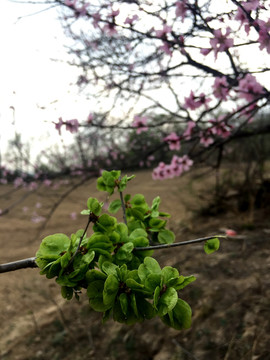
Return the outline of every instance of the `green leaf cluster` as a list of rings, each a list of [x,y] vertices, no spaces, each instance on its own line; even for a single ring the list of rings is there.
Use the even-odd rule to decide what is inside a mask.
[[[126,263],[120,266],[110,262],[104,261],[99,272],[95,269],[88,271],[86,278],[88,285],[87,290],[90,306],[95,310],[103,313],[103,320],[105,321],[111,317],[116,321],[121,323],[132,324],[158,316],[166,323],[170,326],[179,329],[188,328],[191,323],[191,310],[187,303],[178,297],[177,291],[196,279],[186,281],[185,276],[180,276],[177,270],[169,266],[161,269],[157,261],[150,257],[146,257],[137,270],[128,270]]]
[[[149,238],[153,243],[170,244],[175,241],[175,237],[174,233],[166,228],[167,222],[165,219],[170,217],[170,214],[163,212],[159,211],[160,200],[161,201],[159,196],[154,199],[151,206],[148,205],[143,194],[136,194],[131,199],[131,195],[127,194],[124,198],[126,211],[127,221],[127,225],[130,231],[137,229],[144,229],[147,233]],[[121,207],[121,201],[117,199],[112,202],[107,210],[112,213],[116,213]]]
[[[188,304],[179,297],[179,292],[187,285],[195,280],[195,276],[186,276],[180,275],[177,269],[170,266],[160,267],[159,263],[152,257],[153,250],[139,250],[149,246],[149,242],[165,244],[174,243],[175,237],[172,231],[166,229],[168,214],[159,211],[160,198],[156,197],[150,207],[142,194],[137,194],[132,197],[128,193],[124,198],[121,193],[120,198],[111,202],[108,209],[110,213],[116,213],[121,207],[126,209],[127,223],[118,222],[116,218],[103,211],[103,203],[90,196],[87,201],[87,209],[81,213],[88,216],[87,226],[69,237],[64,234],[56,234],[45,237],[42,241],[39,249],[36,254],[36,262],[42,273],[49,279],[54,278],[61,287],[61,295],[69,301],[74,295],[78,300],[81,290],[86,289],[90,305],[94,311],[102,312],[104,322],[111,317],[120,323],[133,324],[158,315],[163,322],[169,326],[179,330],[190,327],[191,321],[191,310]],[[121,177],[121,172],[114,170],[110,172],[104,170],[102,175],[97,181],[97,189],[113,194],[116,188],[122,193],[133,176],[127,176]],[[205,243],[205,253],[210,253],[218,249],[220,243],[216,237]],[[88,226],[92,224],[91,236],[87,236]]]
[[[128,181],[129,181],[135,177],[134,175],[130,176],[125,175],[122,179],[121,176],[121,171],[117,170],[108,171],[104,170],[102,173],[101,178],[100,176],[97,180],[97,189],[101,191],[106,191],[111,196],[114,192],[115,188],[118,188],[118,191],[121,192],[126,188]]]

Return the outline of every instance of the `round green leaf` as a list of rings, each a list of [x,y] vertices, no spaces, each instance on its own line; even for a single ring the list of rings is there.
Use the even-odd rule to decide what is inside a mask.
[[[158,239],[159,243],[166,244],[170,244],[174,242],[175,240],[175,234],[171,231],[166,229],[162,229],[158,234]]]
[[[218,238],[215,238],[207,240],[205,244],[204,245],[204,250],[206,254],[210,254],[218,250],[220,245],[220,242]]]
[[[121,201],[120,199],[115,199],[117,200],[112,201],[109,206],[108,211],[111,213],[116,213],[121,207],[122,206]]]
[[[176,304],[172,311],[165,315],[165,316],[161,317],[162,321],[167,325],[172,327],[178,330],[187,329],[191,326],[191,320],[192,312],[190,307],[188,303],[187,303],[181,299],[178,299]]]

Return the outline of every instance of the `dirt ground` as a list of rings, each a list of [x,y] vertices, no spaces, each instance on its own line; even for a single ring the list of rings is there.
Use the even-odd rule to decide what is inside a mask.
[[[177,236],[176,242],[209,235],[222,234],[225,228],[234,228],[240,236],[223,240],[219,252],[209,255],[204,254],[202,243],[155,253],[162,266],[169,265],[175,266],[184,275],[195,275],[197,280],[184,289],[180,296],[192,306],[193,320],[190,330],[178,331],[166,327],[158,318],[129,327],[109,321],[101,325],[101,316],[90,309],[84,294],[79,302],[75,300],[68,302],[61,298],[59,286],[54,281],[39,275],[38,269],[25,269],[0,275],[0,360],[63,360],[82,360],[86,359],[107,360],[127,359],[132,360],[270,360],[270,234],[269,209],[240,213],[235,209],[225,214],[205,217],[194,214],[207,203],[198,196],[208,190],[211,197],[213,177],[197,177],[193,174],[161,182],[151,180],[151,171],[136,172],[136,177],[130,184],[128,194],[142,193],[150,203],[157,194],[162,198],[160,209],[172,214],[169,224]],[[62,232],[68,235],[85,226],[85,217],[78,215],[85,206],[87,198],[93,196],[104,201],[104,194],[97,192],[94,179],[88,181],[67,196],[62,195],[70,188],[69,183],[55,189],[41,187],[26,197],[25,189],[15,191],[9,186],[0,186],[0,208],[5,208],[16,202],[7,215],[0,217],[0,263],[12,261],[34,256],[43,237],[52,233]],[[39,216],[47,218],[53,205],[56,209],[43,230],[44,222],[32,222],[31,216],[37,221]],[[65,199],[56,206],[60,195]],[[20,203],[21,195],[26,198]]]

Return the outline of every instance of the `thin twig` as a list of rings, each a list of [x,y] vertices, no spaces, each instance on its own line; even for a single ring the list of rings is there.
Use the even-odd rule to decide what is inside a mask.
[[[75,252],[72,256],[67,266],[68,269],[69,266],[73,261],[79,250],[83,239],[87,231],[89,226],[92,221],[91,213],[92,214],[91,212],[90,215],[89,215],[87,224],[81,237],[80,238],[77,248]]]
[[[151,246],[145,247],[134,247],[134,250],[140,251],[149,250],[156,250],[163,249],[185,245],[194,244],[192,243],[197,243],[209,240],[215,238],[227,238],[227,236],[221,235],[212,235],[214,236],[210,236],[196,239],[185,241],[169,244],[164,244]]]
[[[214,236],[210,236],[191,240],[176,243],[170,244],[164,244],[152,246],[144,247],[135,247],[134,249],[135,251],[154,250],[164,249],[168,248],[197,243],[209,240],[215,238],[227,238],[227,236],[221,235],[212,235]],[[30,267],[33,268],[38,267],[35,261],[35,257],[31,257],[33,258],[29,258],[8,263],[4,264],[0,264],[0,273],[8,272],[21,269]],[[88,219],[88,223],[82,236],[79,243],[77,250],[73,256],[71,260],[74,258],[80,246],[80,244],[85,234],[90,223]]]
[[[124,222],[127,226],[127,221],[126,214],[125,205],[123,197],[123,194],[120,190],[119,194],[120,192],[121,207],[122,205],[123,217]]]

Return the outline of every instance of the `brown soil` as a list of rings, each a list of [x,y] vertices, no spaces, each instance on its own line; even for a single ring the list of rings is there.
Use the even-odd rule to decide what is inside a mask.
[[[204,360],[270,360],[270,280],[269,211],[263,210],[241,213],[234,209],[229,213],[209,217],[193,216],[197,210],[207,203],[199,199],[198,194],[208,188],[211,193],[213,178],[195,178],[194,174],[162,182],[152,181],[150,171],[141,171],[129,185],[129,194],[142,193],[150,203],[156,195],[162,196],[161,210],[171,213],[170,228],[176,232],[178,241],[221,233],[223,228],[232,228],[238,231],[239,237],[223,240],[219,252],[206,256],[200,244],[155,253],[162,266],[169,265],[177,267],[183,275],[194,274],[198,279],[183,290],[180,296],[190,304],[193,310],[193,322],[190,330],[178,331],[168,328],[157,318],[147,322],[130,327],[110,321],[101,325],[101,316],[90,309],[84,294],[79,302],[73,299],[70,303],[60,297],[58,284],[39,275],[38,269],[25,269],[0,275],[0,360],[32,360],[36,359],[65,360],[103,359],[112,360],[122,359],[139,360],[187,360],[191,359]],[[87,198],[92,195],[104,201],[104,195],[95,189],[95,180],[90,180],[66,197],[57,208],[44,229],[40,231],[42,223],[36,224],[30,221],[30,216],[34,210],[41,216],[47,217],[51,208],[71,185],[66,185],[54,190],[42,187],[11,209],[7,215],[0,217],[0,264],[11,261],[34,256],[41,240],[46,235],[58,232],[69,234],[84,226],[85,217],[78,215],[76,221],[70,218],[70,212],[79,213],[85,206]],[[20,199],[26,193],[22,190],[9,193],[12,189],[8,186],[0,186],[0,208],[4,209]],[[25,214],[21,209],[25,206],[29,208]],[[42,204],[41,208],[35,208],[38,202]]]

